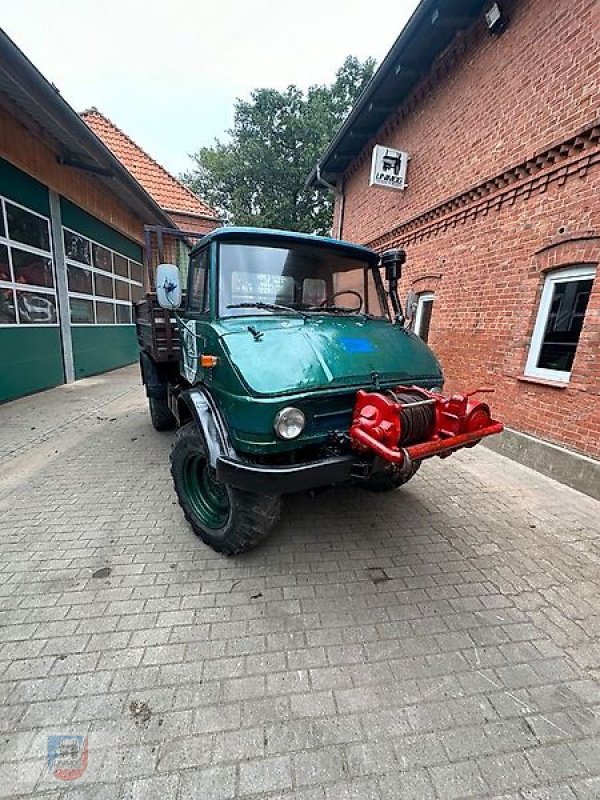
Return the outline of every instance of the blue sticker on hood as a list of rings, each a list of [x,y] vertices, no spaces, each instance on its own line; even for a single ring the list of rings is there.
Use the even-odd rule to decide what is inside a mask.
[[[355,353],[368,353],[375,352],[375,347],[370,340],[362,338],[341,338],[340,340],[342,347],[346,352]]]

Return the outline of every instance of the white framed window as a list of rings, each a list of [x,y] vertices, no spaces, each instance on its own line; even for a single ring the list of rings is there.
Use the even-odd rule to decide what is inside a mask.
[[[414,331],[423,341],[427,342],[428,338],[432,313],[435,294],[432,292],[423,292],[418,296],[415,316]]]
[[[574,266],[554,271],[546,276],[543,288],[524,373],[528,377],[557,381],[568,382],[576,352],[595,275],[595,266]]]
[[[142,297],[143,288],[142,265],[139,263],[64,226],[63,231],[69,295],[71,325],[128,325],[133,323],[132,305]]]
[[[4,197],[0,197],[0,327],[19,325],[51,326],[58,327],[58,317],[55,286],[53,255],[49,219],[45,216]]]

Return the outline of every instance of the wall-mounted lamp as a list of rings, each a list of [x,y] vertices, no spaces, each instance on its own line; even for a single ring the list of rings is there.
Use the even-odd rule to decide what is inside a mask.
[[[485,20],[490,33],[497,35],[501,34],[505,29],[508,23],[508,19],[501,9],[498,3],[494,3],[485,13]]]

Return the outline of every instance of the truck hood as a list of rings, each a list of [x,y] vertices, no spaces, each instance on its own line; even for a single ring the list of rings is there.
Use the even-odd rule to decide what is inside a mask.
[[[288,394],[331,387],[356,386],[373,386],[373,373],[378,373],[379,381],[402,383],[424,382],[439,383],[442,378],[440,366],[432,352],[420,338],[386,321],[354,316],[312,315],[306,319],[256,316],[221,321],[221,333],[223,346],[240,378],[249,390],[256,395]]]

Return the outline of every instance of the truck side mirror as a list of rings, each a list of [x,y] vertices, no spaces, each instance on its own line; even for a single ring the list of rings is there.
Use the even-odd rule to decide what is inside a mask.
[[[179,307],[181,303],[182,297],[180,274],[178,267],[172,264],[164,263],[158,265],[156,272],[156,289],[158,302],[161,307],[168,310],[173,310]]]

